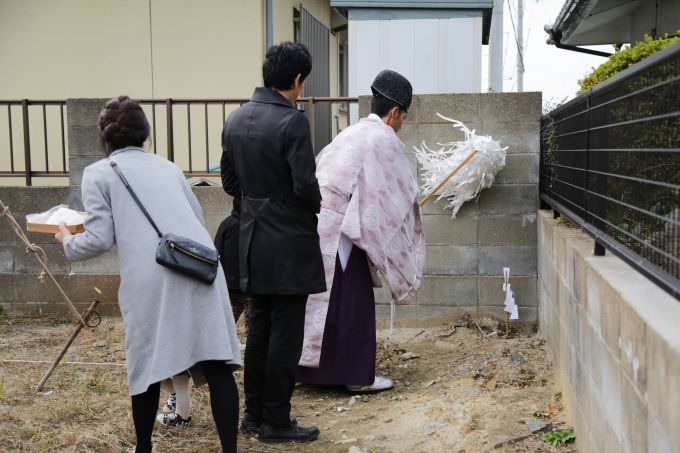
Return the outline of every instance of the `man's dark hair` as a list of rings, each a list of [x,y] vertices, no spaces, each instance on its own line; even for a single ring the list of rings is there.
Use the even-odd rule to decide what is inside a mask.
[[[120,96],[107,102],[104,108],[100,113],[98,122],[100,134],[100,142],[104,152],[107,156],[112,152],[118,149],[130,146],[142,147],[149,135],[150,127],[144,112],[139,104],[135,101],[126,96]]]
[[[371,113],[375,114],[382,118],[386,117],[391,109],[398,107],[400,111],[403,111],[402,107],[397,103],[391,100],[379,95],[373,95],[371,102]]]
[[[307,47],[300,43],[282,42],[281,44],[270,47],[267,51],[265,61],[263,65],[263,72],[264,86],[266,87],[285,91],[291,89],[298,74],[301,74],[301,81],[304,81],[311,71],[312,67],[312,60],[311,55]]]

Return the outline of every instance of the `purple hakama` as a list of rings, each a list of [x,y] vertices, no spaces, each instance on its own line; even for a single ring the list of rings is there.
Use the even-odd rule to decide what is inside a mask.
[[[344,272],[337,257],[324,332],[319,368],[298,367],[297,381],[306,384],[352,385],[371,385],[375,379],[376,335],[375,302],[372,281],[365,251],[353,246]]]

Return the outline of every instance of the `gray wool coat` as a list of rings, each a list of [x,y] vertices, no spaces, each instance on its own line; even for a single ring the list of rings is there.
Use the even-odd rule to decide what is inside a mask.
[[[125,327],[129,391],[132,396],[145,392],[150,385],[189,369],[197,386],[205,381],[197,362],[208,360],[220,360],[237,367],[241,364],[239,345],[223,272],[219,271],[213,284],[209,285],[189,278],[159,265],[154,261],[159,238],[105,158],[85,168],[82,181],[82,196],[87,215],[85,232],[65,237],[64,250],[69,261],[85,260],[103,253],[116,244],[120,262],[119,304]],[[204,225],[202,209],[179,168],[173,163],[139,148],[129,147],[114,151],[109,158],[114,160],[161,231],[188,237],[206,246],[215,247]]]

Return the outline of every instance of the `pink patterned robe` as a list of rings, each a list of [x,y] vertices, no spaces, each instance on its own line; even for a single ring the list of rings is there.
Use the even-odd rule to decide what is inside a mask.
[[[419,207],[417,203],[418,187],[411,164],[404,154],[404,145],[391,127],[385,124],[377,115],[372,114],[344,130],[318,155],[317,162],[317,174],[322,196],[322,203],[318,228],[328,291],[309,296],[306,311],[304,342],[300,366],[319,367],[323,337],[340,238],[342,233],[366,253],[370,261],[378,270],[396,302],[402,301],[419,288],[421,282],[425,258],[425,244]]]

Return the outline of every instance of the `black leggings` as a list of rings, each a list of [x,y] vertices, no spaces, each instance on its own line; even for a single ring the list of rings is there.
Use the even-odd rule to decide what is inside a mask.
[[[221,361],[206,361],[200,362],[204,374],[208,382],[210,392],[212,413],[220,439],[223,451],[227,453],[235,453],[237,446],[237,432],[239,408],[239,400],[237,386],[228,365]],[[158,410],[160,393],[160,382],[151,385],[145,393],[132,396],[132,413],[137,439],[135,453],[149,453],[153,450],[151,440],[156,414]]]

